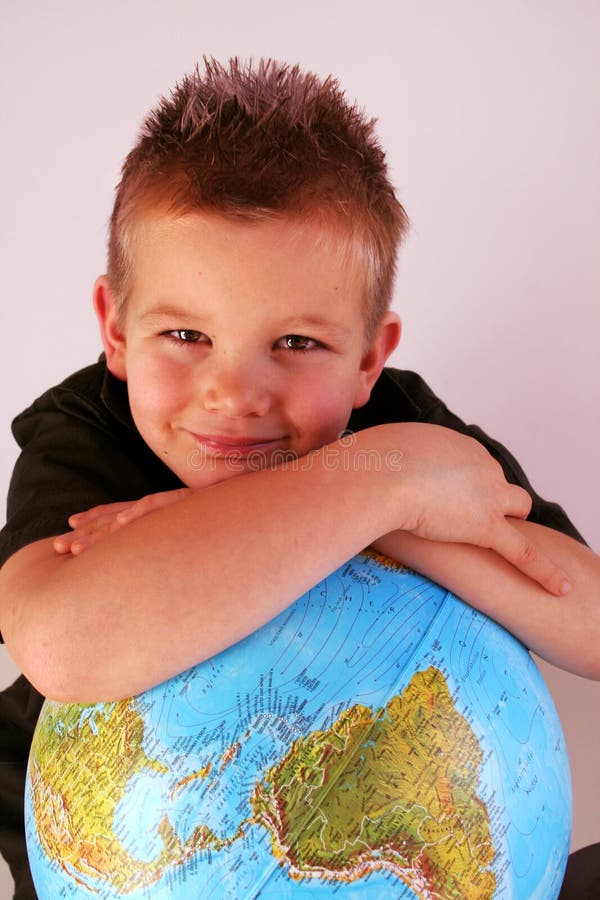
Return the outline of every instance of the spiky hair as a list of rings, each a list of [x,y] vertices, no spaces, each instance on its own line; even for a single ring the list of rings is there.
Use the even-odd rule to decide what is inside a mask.
[[[264,219],[287,214],[335,224],[360,251],[366,262],[366,299],[369,326],[373,326],[389,305],[393,285],[396,251],[409,223],[389,181],[384,154],[374,134],[375,119],[368,119],[356,105],[348,103],[335,78],[320,79],[313,73],[270,59],[244,63],[235,57],[225,66],[213,58],[205,58],[203,72],[196,66],[145,119],[137,142],[124,163],[110,224],[108,274],[114,294],[124,306],[131,269],[130,236],[137,215],[158,206],[179,215],[197,209],[248,219]]]

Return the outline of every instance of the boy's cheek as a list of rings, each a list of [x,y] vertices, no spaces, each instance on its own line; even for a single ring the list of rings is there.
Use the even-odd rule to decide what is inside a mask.
[[[165,364],[163,360],[150,358],[131,361],[128,366],[128,392],[131,409],[139,415],[154,421],[158,424],[176,412],[186,400],[186,383],[178,366]]]
[[[337,439],[345,428],[351,415],[355,395],[351,386],[342,385],[332,386],[321,384],[312,399],[312,415],[315,428],[323,435],[322,444]],[[311,417],[309,412],[306,417]]]

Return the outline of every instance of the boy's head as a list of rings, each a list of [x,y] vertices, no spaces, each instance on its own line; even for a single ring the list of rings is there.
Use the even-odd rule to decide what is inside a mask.
[[[387,179],[384,157],[372,135],[372,124],[345,102],[337,84],[269,61],[254,68],[232,61],[227,69],[213,62],[185,80],[146,122],[139,141],[126,160],[111,222],[108,276],[99,277],[94,294],[109,370],[127,382],[132,419],[149,447],[190,487],[200,487],[245,471],[304,456],[336,439],[345,428],[353,408],[363,405],[400,333],[398,317],[387,309],[392,288],[396,250],[407,221]]]
[[[136,245],[136,227],[149,212],[182,215],[193,211],[218,213],[236,220],[261,221],[284,218],[319,224],[325,235],[333,236],[363,272],[366,333],[371,336],[389,305],[392,291],[397,248],[407,228],[407,217],[389,182],[383,153],[373,133],[374,120],[368,120],[356,106],[348,103],[334,78],[321,80],[314,75],[271,60],[246,65],[233,58],[226,67],[213,60],[205,60],[205,72],[196,69],[146,119],[138,141],[124,163],[110,225],[108,272],[110,287],[122,318],[130,288]]]

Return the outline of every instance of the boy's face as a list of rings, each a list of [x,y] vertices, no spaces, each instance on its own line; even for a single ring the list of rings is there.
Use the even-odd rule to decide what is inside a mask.
[[[283,220],[259,223],[235,222],[216,215],[194,213],[177,218],[156,214],[137,227],[134,240],[134,264],[125,322],[120,330],[105,277],[96,283],[95,299],[110,371],[127,382],[132,415],[145,442],[190,488],[200,487],[246,471],[264,468],[285,458],[303,456],[338,437],[347,424],[352,408],[366,403],[371,388],[400,334],[396,315],[387,315],[370,347],[365,346],[362,273],[352,266],[333,239],[320,240],[316,226]]]

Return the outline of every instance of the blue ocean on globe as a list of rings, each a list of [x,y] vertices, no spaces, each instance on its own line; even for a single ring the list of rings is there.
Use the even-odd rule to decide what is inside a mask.
[[[26,823],[29,860],[40,900],[79,897],[166,900],[250,900],[254,898],[378,898],[440,900],[553,900],[558,896],[568,854],[571,818],[570,776],[563,733],[549,693],[528,651],[501,627],[431,581],[371,552],[357,555],[247,639],[173,679],[129,700],[85,706],[45,702],[34,737],[27,778]]]

